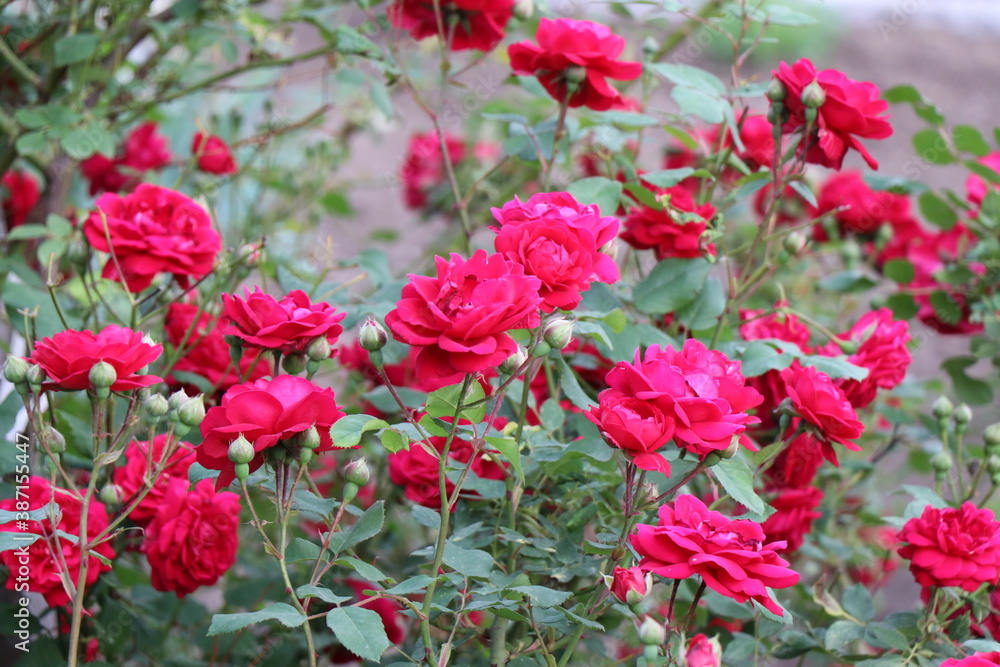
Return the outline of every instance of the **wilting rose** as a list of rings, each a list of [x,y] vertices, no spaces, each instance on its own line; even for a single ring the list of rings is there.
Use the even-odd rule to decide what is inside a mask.
[[[174,478],[167,489],[158,512],[146,529],[142,550],[150,564],[151,584],[154,589],[163,592],[175,592],[179,599],[203,586],[211,586],[236,563],[240,522],[240,497],[235,493],[215,490],[210,479],[201,479],[189,492],[187,479]]]
[[[318,338],[326,338],[332,347],[343,330],[339,323],[347,314],[337,312],[326,302],[312,303],[306,293],[300,290],[293,290],[279,301],[256,288],[253,294],[246,289],[244,298],[234,294],[222,294],[225,320],[222,333],[240,338],[246,347],[280,350],[286,353],[304,351],[310,343]]]
[[[514,0],[447,0],[439,3],[440,20],[435,4],[424,0],[395,0],[388,8],[388,18],[394,26],[408,30],[415,39],[420,40],[437,35],[453,51],[473,49],[488,51],[492,49],[503,39],[505,27],[513,14]]]
[[[165,433],[155,436],[151,448],[149,441],[133,441],[124,449],[125,465],[114,469],[114,482],[122,489],[122,508],[128,507],[146,488],[146,479],[154,480],[154,471],[160,471],[153,485],[128,516],[130,520],[141,525],[147,525],[155,516],[159,508],[163,505],[167,490],[174,479],[188,480],[188,469],[195,460],[194,448],[190,443],[179,441],[175,438],[169,439]],[[169,451],[169,456],[163,456]]]
[[[537,45],[527,40],[508,46],[508,55],[515,74],[536,76],[543,87],[558,102],[566,101],[569,107],[585,106],[598,111],[604,111],[622,103],[621,94],[608,83],[606,79],[631,80],[638,78],[642,72],[642,63],[617,61],[625,46],[625,40],[606,26],[588,21],[541,18],[536,35]]]
[[[800,146],[808,149],[805,161],[840,170],[846,152],[852,148],[860,153],[870,167],[877,170],[878,164],[858,139],[883,139],[891,136],[893,130],[889,122],[888,103],[880,98],[879,87],[869,82],[861,82],[849,79],[842,72],[832,69],[817,71],[810,60],[803,58],[791,66],[782,61],[778,69],[771,73],[785,86],[787,93],[784,103],[791,116],[783,129],[788,133],[806,125],[806,107],[801,98],[805,88],[816,81],[825,93],[825,103],[820,106],[812,134],[804,139]]]
[[[205,134],[198,131],[193,137],[191,150],[193,155],[197,157],[197,164],[200,171],[217,175],[224,175],[237,173],[239,168],[226,142],[218,136]]]
[[[730,519],[718,512],[709,510],[697,497],[685,494],[678,496],[673,504],[664,504],[659,511],[659,522],[655,525],[639,524],[630,539],[632,546],[642,558],[639,567],[665,578],[682,579],[697,575],[713,590],[741,603],[753,600],[773,613],[782,615],[781,608],[770,596],[765,587],[776,589],[794,586],[800,578],[776,552],[785,547],[785,542],[769,542],[760,525],[752,521]]]
[[[9,230],[25,223],[31,210],[36,206],[40,199],[40,188],[37,180],[27,172],[21,171],[7,171],[2,178],[2,184],[5,190],[0,203],[2,207],[6,228]]]
[[[708,224],[716,215],[716,208],[709,203],[697,205],[691,192],[681,185],[665,189],[657,189],[657,193],[666,205],[664,209],[654,209],[647,206],[641,206],[630,209],[621,238],[636,249],[653,249],[658,260],[672,257],[691,258],[715,254],[715,246],[707,241],[706,235]]]
[[[958,587],[967,592],[973,592],[985,583],[996,584],[1000,581],[1000,526],[991,510],[978,508],[971,502],[966,502],[959,508],[935,508],[927,505],[920,517],[909,519],[900,532],[899,538],[905,545],[899,548],[899,556],[910,561],[910,570],[919,584],[925,587]]]
[[[82,331],[67,330],[37,342],[30,360],[42,367],[47,374],[47,381],[43,386],[47,389],[70,391],[93,388],[89,378],[90,371],[99,361],[109,364],[116,370],[117,378],[109,390],[117,392],[128,391],[152,385],[163,380],[159,376],[138,374],[149,364],[157,359],[162,352],[162,346],[146,341],[143,333],[115,325],[109,325],[96,334],[88,330]]]

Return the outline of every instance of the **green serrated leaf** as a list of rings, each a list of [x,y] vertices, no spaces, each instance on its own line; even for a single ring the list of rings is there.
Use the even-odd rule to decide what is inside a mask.
[[[361,515],[347,530],[334,534],[331,539],[329,548],[333,553],[338,554],[347,549],[378,534],[381,530],[384,522],[384,501],[379,500]]]
[[[349,448],[358,445],[364,433],[370,431],[374,431],[391,426],[382,419],[375,418],[365,414],[355,414],[342,417],[331,426],[330,433],[334,446],[342,448]]]
[[[306,616],[287,603],[272,603],[260,611],[248,613],[226,614],[216,614],[212,617],[212,621],[207,633],[208,637],[226,633],[235,632],[253,624],[271,620],[276,620],[286,627],[293,628],[302,625],[306,620]]]
[[[483,439],[502,454],[510,463],[515,473],[523,484],[525,480],[518,443],[513,438],[488,436]]]
[[[326,618],[327,625],[346,649],[365,660],[378,661],[383,653],[391,646],[381,618],[375,611],[361,607],[336,607],[328,612]]]

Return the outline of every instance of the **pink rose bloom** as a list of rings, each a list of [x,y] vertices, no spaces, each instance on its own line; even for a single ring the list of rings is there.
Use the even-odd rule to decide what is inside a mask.
[[[116,370],[117,378],[109,389],[114,392],[130,391],[155,384],[163,380],[159,376],[138,374],[149,364],[157,359],[162,352],[162,346],[145,342],[145,334],[117,325],[109,325],[96,334],[88,330],[82,331],[67,330],[37,342],[30,360],[45,369],[47,379],[44,388],[68,391],[93,389],[88,375],[93,366],[102,361],[108,363]]]
[[[685,657],[686,667],[721,667],[721,662],[723,650],[718,638],[714,637],[710,639],[703,634],[697,634],[690,639]]]
[[[827,98],[819,109],[812,135],[804,139],[802,147],[809,146],[806,161],[839,170],[849,148],[858,151],[872,169],[878,169],[878,164],[858,139],[883,139],[891,136],[893,131],[888,119],[888,103],[880,98],[879,87],[869,82],[861,82],[849,79],[842,72],[832,69],[817,71],[810,60],[804,58],[790,66],[784,62],[771,74],[785,86],[787,93],[784,103],[791,115],[783,129],[786,134],[806,125],[805,106],[801,99],[804,89],[816,80]]]
[[[794,314],[783,312],[774,312],[764,315],[765,310],[742,309],[740,313],[740,335],[747,341],[767,339],[776,339],[796,344],[802,350],[808,352],[811,333],[808,327]],[[774,304],[775,309],[785,308],[789,305],[787,301],[782,300]]]
[[[609,588],[611,595],[623,604],[638,604],[648,593],[652,585],[650,575],[637,565],[629,568],[615,567],[610,578],[611,582]]]
[[[1000,652],[993,652],[989,653],[977,653],[971,656],[964,658],[951,658],[941,663],[940,667],[995,667],[1000,664]]]
[[[447,0],[440,3],[441,23],[445,32],[441,39],[454,51],[474,49],[482,51],[490,51],[503,39],[506,26],[513,14],[514,0]],[[388,8],[388,18],[392,25],[408,30],[414,39],[421,40],[434,36],[440,36],[438,16],[433,3],[426,0],[395,0]]]
[[[347,314],[337,312],[326,302],[312,303],[306,293],[300,290],[293,290],[279,301],[256,288],[252,294],[245,288],[245,296],[222,294],[225,321],[222,334],[240,337],[245,347],[275,349],[287,353],[304,351],[313,340],[326,337],[332,347],[343,330],[339,323]]]
[[[613,283],[619,279],[618,267],[610,256],[600,249],[615,239],[619,225],[617,218],[601,216],[597,205],[581,206],[569,192],[537,193],[522,203],[517,197],[500,208],[492,208],[493,215],[500,224],[495,241],[495,250],[511,261],[524,266],[526,274],[536,276],[541,282],[540,294],[544,311],[551,312],[557,308],[569,310],[577,306],[592,282]]]
[[[114,255],[105,264],[101,277],[112,280],[124,280],[130,292],[139,292],[149,287],[157,273],[171,273],[181,286],[187,286],[190,278],[199,279],[212,271],[216,256],[221,248],[221,237],[214,228],[210,216],[202,207],[181,193],[152,184],[140,184],[133,193],[124,196],[108,193],[98,198],[95,205],[97,210],[91,213],[84,224],[84,235],[95,250]]]
[[[665,197],[665,209],[655,209],[645,206],[633,207],[629,212],[621,238],[635,249],[654,249],[657,260],[673,257],[692,258],[715,254],[715,246],[703,238],[710,222],[716,215],[716,208],[710,203],[697,205],[690,190],[680,185],[665,189],[654,189],[658,196]]]
[[[517,350],[517,346],[507,331],[536,327],[540,323],[539,310],[541,299],[538,294],[541,284],[538,278],[525,274],[522,266],[512,263],[499,254],[490,255],[479,249],[468,261],[453,253],[449,260],[436,256],[437,275],[433,277],[410,274],[396,308],[387,314],[385,323],[399,341],[421,348],[416,361],[417,374],[435,376],[448,376],[457,373],[478,373],[496,367]]]
[[[537,45],[527,40],[508,46],[508,53],[514,73],[520,75],[535,75],[546,90],[558,102],[566,101],[569,107],[585,106],[598,111],[604,111],[622,104],[621,94],[608,83],[606,79],[631,80],[638,78],[642,72],[642,63],[617,61],[624,49],[625,40],[606,26],[588,21],[541,18],[536,35]]]
[[[122,490],[122,508],[128,507],[140,493],[146,489],[146,479],[152,479],[154,470],[160,469],[161,473],[153,486],[128,516],[131,521],[144,526],[152,521],[163,502],[168,487],[173,479],[179,479],[187,483],[189,468],[195,460],[194,448],[190,443],[173,441],[169,458],[163,459],[167,449],[168,439],[166,434],[155,435],[151,449],[149,441],[132,441],[124,450],[126,464],[115,469],[114,474],[114,481]]]
[[[673,504],[664,504],[659,511],[659,522],[655,525],[639,524],[630,539],[631,544],[641,557],[640,567],[665,578],[678,579],[700,576],[710,589],[741,603],[753,600],[773,613],[782,615],[781,607],[768,595],[767,587],[778,589],[795,585],[800,578],[777,553],[786,543],[768,541],[760,524],[748,520],[730,519],[718,512],[709,510],[697,497],[686,494],[678,496]]]
[[[115,193],[130,189],[138,183],[138,179],[134,176],[128,175],[119,170],[121,163],[116,159],[110,158],[102,154],[95,154],[81,161],[80,168],[83,175],[89,182],[89,193],[92,197],[100,192],[110,192]]]
[[[828,375],[810,366],[803,366],[796,360],[790,367],[782,370],[780,374],[794,410],[812,430],[822,445],[824,455],[833,465],[838,465],[837,457],[831,443],[836,442],[853,451],[860,451],[860,446],[853,442],[864,432],[864,426],[857,418],[856,412],[844,393]]]
[[[959,508],[938,509],[927,505],[922,515],[908,520],[899,535],[900,542],[906,543],[899,550],[899,556],[910,561],[910,569],[918,583],[924,587],[958,587],[967,592],[973,592],[985,583],[996,585],[1000,579],[1000,526],[991,510],[978,508],[971,502],[966,502]]]
[[[990,187],[984,179],[977,174],[971,174],[966,181],[967,200],[976,208],[980,207],[988,192]],[[999,173],[1000,173],[1000,152],[993,152],[988,155],[978,159],[978,162],[983,165]],[[997,189],[997,185],[993,183],[992,188]]]

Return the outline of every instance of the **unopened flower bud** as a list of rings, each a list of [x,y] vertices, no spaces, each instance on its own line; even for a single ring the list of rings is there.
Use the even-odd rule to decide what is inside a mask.
[[[847,239],[842,245],[840,249],[840,253],[842,260],[847,268],[854,268],[860,262],[862,255],[862,251],[860,245],[852,239]]]
[[[824,105],[826,98],[826,92],[818,82],[815,80],[803,89],[801,99],[802,103],[808,108],[816,109]]]
[[[574,85],[574,86],[579,84],[586,80],[587,76],[587,71],[585,67],[575,65],[568,67],[565,71],[565,78],[568,83]]]
[[[344,478],[346,482],[362,487],[367,484],[370,478],[370,471],[364,458],[361,458],[351,461],[346,465],[343,471]]]
[[[796,231],[788,234],[783,241],[783,247],[790,255],[795,256],[801,253],[805,248],[808,241],[806,236],[800,232]]]
[[[1000,474],[1000,456],[994,454],[988,457],[986,464],[986,469],[991,475]]]
[[[529,19],[534,13],[534,0],[515,0],[513,11],[515,17],[521,20]]]
[[[361,347],[369,352],[381,350],[385,346],[388,341],[388,335],[385,329],[375,318],[368,317],[360,329],[358,341]]]
[[[36,393],[40,393],[42,385],[47,378],[47,375],[42,367],[36,364],[31,364],[28,369],[26,375],[27,382],[30,387],[32,392]]]
[[[124,494],[122,488],[118,484],[108,483],[100,490],[99,497],[101,502],[106,505],[112,507],[116,507],[121,503]]]
[[[953,463],[951,455],[947,451],[943,450],[933,456],[930,461],[933,468],[936,472],[945,473],[951,470]]]
[[[554,349],[562,349],[569,345],[573,334],[573,323],[563,318],[556,318],[547,325],[543,333],[543,339],[547,343]]]
[[[787,90],[782,81],[773,78],[766,92],[767,98],[772,102],[781,102],[785,100],[787,96]]]
[[[722,459],[721,453],[717,451],[713,451],[708,453],[702,461],[704,467],[707,468],[712,467],[719,463]]]
[[[30,365],[25,358],[14,356],[8,356],[4,364],[3,369],[4,378],[9,382],[16,385],[26,381],[28,371]]]
[[[525,350],[519,346],[518,346],[517,350],[499,365],[498,370],[505,375],[513,374],[517,369],[521,367],[528,358]]]
[[[939,420],[945,420],[949,418],[954,411],[954,407],[951,401],[946,396],[940,396],[933,405],[932,412],[935,417]]]
[[[65,451],[66,447],[66,442],[64,436],[57,429],[50,425],[47,425],[42,433],[42,441],[52,454],[59,454]]]
[[[298,456],[301,466],[308,466],[311,461],[314,457],[315,452],[311,449],[303,448],[299,451],[299,456]]]
[[[315,450],[321,445],[321,438],[317,428],[313,426],[299,433],[295,437],[295,444],[296,444],[304,449]]]
[[[647,59],[651,58],[660,50],[660,44],[654,37],[646,37],[641,44],[642,52]]]
[[[245,244],[239,248],[239,255],[246,267],[255,268],[261,263],[261,249],[259,245],[255,244]]]
[[[953,418],[956,424],[957,425],[963,427],[971,421],[972,417],[972,412],[970,407],[966,403],[961,403],[954,409]]]
[[[650,616],[646,616],[638,629],[638,633],[640,640],[644,645],[651,646],[656,646],[660,645],[666,641],[666,631],[664,625],[658,622]]]
[[[100,398],[107,398],[110,394],[110,387],[116,382],[118,378],[116,369],[110,364],[101,360],[91,368],[88,376],[90,384],[94,389],[96,395]]]
[[[329,359],[332,353],[332,349],[328,339],[324,335],[313,340],[307,347],[305,352],[309,360],[318,361]]]
[[[306,370],[309,359],[304,353],[294,352],[286,355],[282,360],[282,367],[289,375],[296,375]]]
[[[141,406],[142,414],[147,420],[155,423],[157,421],[168,413],[170,408],[169,404],[166,398],[159,394],[151,394],[142,401]]]
[[[179,390],[171,394],[168,400],[168,408],[171,410],[176,412],[181,406],[185,402],[190,398],[183,389],[179,389]]]
[[[178,418],[181,423],[187,426],[192,427],[200,426],[206,414],[203,395],[199,394],[183,402],[177,410]]]
[[[230,461],[236,464],[249,464],[254,458],[256,453],[252,444],[241,433],[238,438],[230,443],[227,454]]]
[[[1000,422],[986,427],[983,434],[986,451],[990,454],[995,453],[1000,453]]]
[[[835,343],[841,350],[845,354],[853,354],[858,351],[860,346],[858,342],[851,339],[843,339],[835,336],[831,341]]]
[[[550,353],[552,348],[545,340],[538,342],[532,351],[532,356],[537,358],[541,358],[546,356]]]
[[[733,457],[738,453],[740,445],[740,436],[734,436],[731,441],[730,445],[724,450],[719,451],[718,453],[722,459],[729,459]]]
[[[631,606],[638,605],[646,596],[652,587],[652,578],[651,573],[642,571],[637,565],[630,568],[615,567],[612,575],[604,575],[604,581],[611,594],[620,602]]]

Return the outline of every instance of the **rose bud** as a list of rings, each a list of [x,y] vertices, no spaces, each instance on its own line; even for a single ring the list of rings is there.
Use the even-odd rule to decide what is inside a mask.
[[[723,649],[717,636],[709,639],[703,634],[696,634],[689,642],[685,657],[687,667],[720,667],[722,663]]]
[[[801,98],[802,102],[807,108],[816,109],[822,106],[826,100],[826,93],[818,81],[814,81],[803,89]]]
[[[665,642],[666,638],[666,631],[664,625],[658,622],[650,616],[646,616],[638,629],[638,633],[640,640],[644,645],[651,646],[657,646]]]
[[[934,470],[937,477],[942,477],[948,473],[951,470],[953,463],[951,455],[946,451],[942,450],[933,456],[930,462]]]
[[[285,356],[282,361],[282,367],[287,374],[296,375],[306,370],[309,359],[304,353],[293,352]]]
[[[569,345],[572,339],[573,329],[573,323],[563,318],[556,318],[547,325],[543,333],[544,340],[554,349],[562,349]]]
[[[360,345],[364,350],[370,351],[379,351],[385,346],[388,341],[388,336],[386,330],[375,318],[368,317],[360,329],[358,341]]]
[[[198,395],[185,400],[177,410],[178,419],[183,424],[190,427],[200,426],[206,414],[203,395]]]
[[[179,409],[182,404],[190,398],[183,389],[181,389],[171,394],[168,400],[168,406],[170,410],[175,411]]]
[[[508,375],[512,374],[519,368],[520,368],[527,359],[527,353],[519,345],[517,351],[501,363],[498,369],[501,373]]]
[[[1000,456],[996,455],[992,455],[987,459],[986,466],[987,471],[992,475],[990,476],[1000,473]]]
[[[166,398],[159,394],[152,394],[143,399],[141,406],[142,413],[147,422],[154,423],[164,416],[169,412],[170,407]]]
[[[238,438],[231,443],[227,452],[229,460],[235,464],[235,473],[236,477],[240,482],[244,482],[249,474],[249,462],[252,461],[256,454],[253,446],[241,433]]]
[[[250,268],[254,268],[260,264],[261,258],[261,249],[259,245],[255,244],[244,244],[239,250],[239,256],[243,259],[246,266]]]
[[[26,375],[26,380],[32,391],[37,394],[41,392],[41,385],[47,379],[47,375],[44,369],[39,365],[35,364],[31,364],[28,369]]]
[[[318,430],[314,425],[308,429],[297,434],[295,438],[295,444],[305,449],[314,450],[318,448],[321,444],[321,439]]]
[[[523,20],[529,19],[534,14],[534,0],[515,0],[513,11],[513,15],[517,18]]]
[[[324,335],[313,340],[306,348],[306,354],[311,361],[322,361],[328,359],[332,353],[332,349],[328,340]]]
[[[779,79],[772,79],[772,80],[766,92],[767,98],[772,102],[781,102],[785,100],[787,96],[787,90],[784,84]]]
[[[631,607],[638,604],[645,598],[652,586],[652,573],[643,572],[637,565],[629,568],[615,567],[612,576],[605,575],[605,582],[613,596],[621,602]]]
[[[15,356],[9,356],[6,360],[3,367],[3,374],[5,379],[11,383],[16,385],[25,382],[30,364],[24,358]]]
[[[106,362],[102,361],[95,364],[91,369],[88,376],[90,384],[92,385],[98,398],[104,399],[110,396],[110,388],[118,379],[117,372],[113,366]]]
[[[963,427],[969,423],[972,418],[972,412],[970,407],[966,403],[961,403],[954,409],[953,418],[957,426]]]
[[[939,420],[946,420],[951,416],[954,411],[954,407],[951,401],[946,396],[940,396],[933,405],[932,411],[934,416]]]
[[[121,503],[123,496],[122,488],[116,484],[112,483],[104,486],[101,490],[99,494],[100,501],[105,505],[113,507],[117,506]]]
[[[985,430],[983,436],[986,449],[988,454],[1000,453],[1000,423],[989,425]]]
[[[567,83],[570,87],[574,87],[585,81],[587,78],[587,70],[585,67],[577,66],[570,66],[565,71],[565,78]]]
[[[370,471],[364,458],[359,458],[348,463],[343,470],[344,478],[347,483],[354,484],[361,487],[368,483],[370,479]]]
[[[64,436],[57,429],[50,425],[47,425],[42,434],[42,440],[52,454],[59,454],[65,451],[66,447],[66,442]]]
[[[805,235],[800,232],[791,232],[783,239],[783,247],[790,255],[795,256],[802,252],[805,248],[807,244],[807,239]]]

